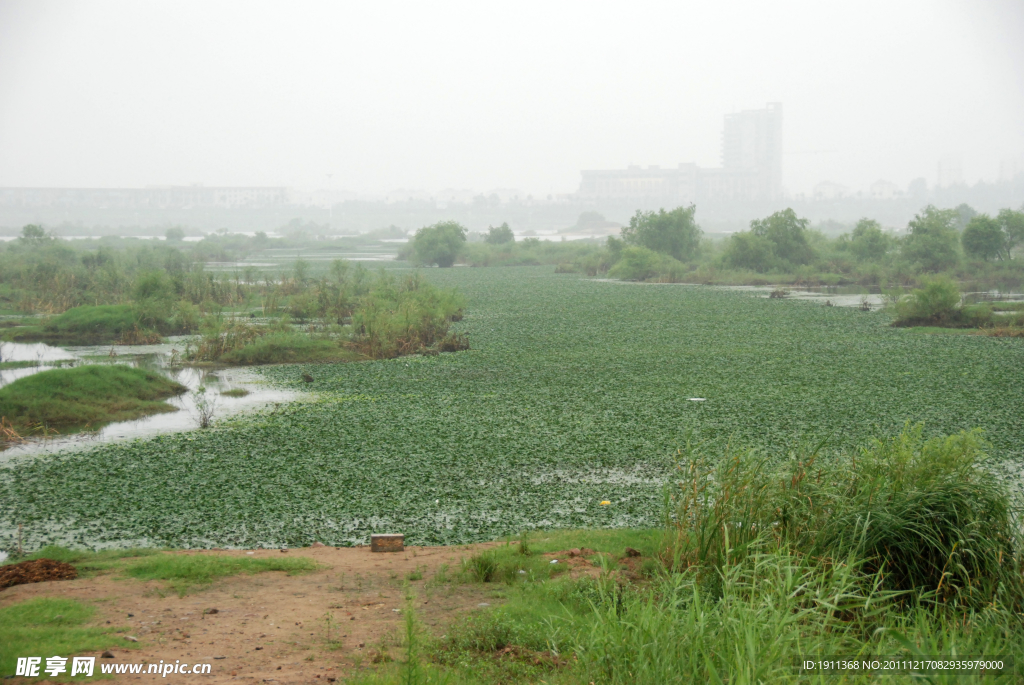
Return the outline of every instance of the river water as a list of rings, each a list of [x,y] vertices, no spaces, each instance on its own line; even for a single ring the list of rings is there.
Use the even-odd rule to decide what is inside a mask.
[[[10,446],[0,453],[0,464],[22,456],[53,452],[103,442],[133,439],[198,428],[199,414],[196,402],[200,396],[213,408],[213,422],[250,410],[292,401],[303,394],[273,387],[251,367],[192,367],[174,363],[174,359],[184,350],[186,337],[172,337],[157,345],[123,346],[79,346],[57,347],[41,343],[26,344],[9,342],[0,344],[0,362],[33,362],[33,366],[0,370],[0,388],[20,378],[49,369],[87,364],[124,364],[156,371],[188,388],[189,392],[166,400],[176,411],[152,415],[133,420],[108,424],[96,430],[72,434],[30,438]],[[248,393],[241,396],[227,395],[230,391]],[[201,396],[196,391],[202,386],[206,392]]]

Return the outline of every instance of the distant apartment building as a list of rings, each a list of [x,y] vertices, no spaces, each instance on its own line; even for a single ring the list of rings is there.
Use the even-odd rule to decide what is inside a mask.
[[[769,103],[764,109],[743,111],[725,116],[722,139],[722,168],[703,169],[692,163],[683,163],[674,168],[632,166],[624,170],[583,170],[578,196],[587,199],[645,199],[675,202],[770,200],[782,197],[782,103]]]
[[[263,207],[286,204],[290,201],[285,187],[209,187],[197,185],[160,187],[107,189],[99,188],[0,188],[0,207],[34,208],[39,207],[55,207],[107,209],[169,209]]]

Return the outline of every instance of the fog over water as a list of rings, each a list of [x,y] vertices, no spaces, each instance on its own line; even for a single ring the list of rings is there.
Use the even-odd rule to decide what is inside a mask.
[[[859,190],[882,178],[903,187],[919,176],[935,184],[939,160],[954,160],[965,182],[994,181],[1024,165],[1024,6],[1020,1],[792,2],[473,3],[64,2],[0,0],[0,186],[113,187],[184,184],[323,187],[380,195],[399,189],[515,188],[538,196],[576,191],[582,170],[690,162],[709,168],[719,165],[723,114],[784,103],[784,187],[787,193],[807,192],[825,179]]]

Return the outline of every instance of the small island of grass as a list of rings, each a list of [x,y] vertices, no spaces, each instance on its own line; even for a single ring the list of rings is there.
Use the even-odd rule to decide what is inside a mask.
[[[66,369],[53,369],[19,379],[0,389],[0,414],[21,434],[29,434],[44,427],[64,431],[94,428],[106,423],[135,419],[150,414],[177,410],[163,401],[188,390],[183,386],[154,372],[120,365],[90,365]]]
[[[160,333],[155,329],[153,320],[142,315],[132,305],[115,305],[83,306],[70,309],[40,325],[16,328],[7,333],[7,338],[15,342],[43,342],[55,345],[83,345],[116,343],[127,344],[148,344],[160,341]],[[170,325],[161,321],[167,331],[172,332]]]

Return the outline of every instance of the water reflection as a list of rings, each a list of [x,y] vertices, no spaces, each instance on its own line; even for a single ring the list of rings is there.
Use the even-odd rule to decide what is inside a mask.
[[[131,421],[111,423],[95,431],[41,438],[29,438],[26,442],[13,445],[0,453],[0,463],[18,456],[52,452],[100,442],[134,439],[197,428],[199,420],[198,390],[203,387],[206,404],[212,406],[214,423],[242,412],[296,399],[302,393],[274,388],[251,367],[191,367],[174,363],[184,348],[185,337],[171,338],[158,345],[122,346],[80,346],[58,347],[42,344],[3,343],[3,362],[33,362],[33,366],[0,370],[0,387],[20,378],[51,368],[84,364],[122,364],[156,371],[188,388],[189,392],[166,401],[178,411],[152,415]]]

